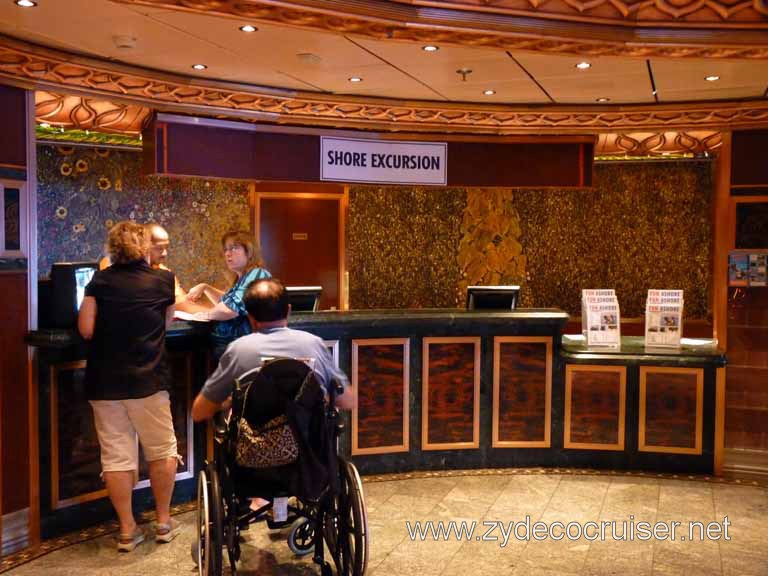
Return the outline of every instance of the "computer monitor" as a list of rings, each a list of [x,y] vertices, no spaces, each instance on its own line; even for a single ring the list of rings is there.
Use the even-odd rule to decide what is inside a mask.
[[[322,286],[287,286],[286,290],[291,308],[292,312],[314,312],[318,310],[320,297],[322,292]]]
[[[98,269],[98,262],[61,262],[53,264],[51,271],[51,291],[50,295],[51,301],[51,321],[54,328],[74,328],[77,323],[77,316],[85,294],[85,289]]]
[[[520,286],[467,286],[467,293],[466,308],[469,310],[490,309],[497,310],[515,310],[519,294]]]

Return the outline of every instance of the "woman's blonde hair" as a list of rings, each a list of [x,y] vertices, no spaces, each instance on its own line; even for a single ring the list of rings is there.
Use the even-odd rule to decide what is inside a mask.
[[[223,250],[228,242],[242,246],[245,250],[247,257],[247,262],[244,270],[243,275],[258,267],[264,267],[264,262],[261,255],[261,251],[252,234],[248,232],[240,230],[233,230],[225,233],[221,239],[221,245]],[[227,275],[233,285],[237,280],[237,276],[229,271]]]
[[[146,258],[149,250],[150,242],[150,237],[144,226],[131,221],[121,221],[116,224],[109,230],[108,237],[108,250],[112,264],[122,264],[132,262]]]

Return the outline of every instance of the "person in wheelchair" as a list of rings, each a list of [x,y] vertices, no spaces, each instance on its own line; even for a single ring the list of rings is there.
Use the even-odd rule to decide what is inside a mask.
[[[289,508],[288,522],[293,524],[287,542],[296,554],[315,553],[314,561],[321,566],[323,574],[330,574],[330,565],[323,560],[324,542],[331,552],[337,573],[359,576],[364,573],[367,555],[367,524],[360,480],[354,465],[337,456],[336,438],[341,428],[336,421],[337,408],[351,408],[357,399],[345,375],[337,368],[321,339],[310,333],[286,327],[290,308],[284,286],[276,278],[253,282],[246,290],[244,302],[254,332],[231,343],[193,403],[192,416],[195,421],[207,420],[233,405],[229,422],[222,426],[217,418],[213,461],[206,464],[198,480],[199,541],[193,553],[201,575],[222,574],[221,549],[226,546],[233,572],[240,553],[238,534],[270,508],[277,510],[277,501],[289,495],[297,496],[297,503]],[[287,465],[252,466],[241,462],[240,444],[243,420],[255,430],[265,430],[278,413],[286,414],[298,447],[298,457]],[[259,504],[250,512],[247,503],[252,499]],[[311,367],[299,360],[314,359]],[[264,358],[277,359],[265,363]]]
[[[261,366],[263,358],[299,358],[314,359],[314,371],[326,393],[334,380],[343,385],[343,393],[336,397],[336,407],[350,409],[355,405],[356,397],[345,374],[336,367],[330,354],[320,338],[308,332],[288,328],[288,317],[290,313],[290,306],[285,288],[279,280],[271,278],[254,281],[246,290],[244,301],[253,333],[237,339],[228,346],[221,358],[218,366],[195,399],[192,408],[193,421],[207,420],[227,405],[227,399],[231,396],[235,380],[247,372]]]

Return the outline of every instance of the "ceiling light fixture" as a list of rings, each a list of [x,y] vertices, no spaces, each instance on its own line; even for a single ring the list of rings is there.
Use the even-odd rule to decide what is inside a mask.
[[[19,7],[28,8],[36,7],[38,3],[32,0],[15,0],[15,4],[19,6]]]
[[[208,66],[203,64],[196,64],[192,65],[192,68],[199,71],[204,70],[208,68]]]
[[[484,95],[489,96],[496,94],[496,91],[492,89],[488,89],[483,92]]]
[[[604,103],[610,101],[610,98],[604,97],[600,97],[602,98],[598,98],[595,100],[599,103]]]
[[[439,47],[434,45],[426,45],[422,47],[422,50],[426,52],[437,52],[439,49]]]
[[[590,68],[591,66],[590,62],[582,61],[575,65],[576,68],[580,70],[585,70]]]
[[[706,77],[705,76],[705,80],[710,82],[714,82],[719,80],[720,78],[720,76],[716,75],[711,75]]]
[[[466,68],[461,68],[457,70],[456,71],[457,74],[461,75],[462,79],[462,81],[466,82],[466,76],[472,73],[472,69]]]
[[[359,77],[350,77],[348,80],[349,82],[356,83],[362,82],[363,79]]]
[[[250,33],[254,32],[258,30],[255,26],[248,24],[249,25],[244,25],[239,27],[239,30],[246,33]]]

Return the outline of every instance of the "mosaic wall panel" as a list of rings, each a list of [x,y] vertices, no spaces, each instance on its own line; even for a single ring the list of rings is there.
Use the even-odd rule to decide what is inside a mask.
[[[139,222],[156,221],[166,227],[171,237],[168,265],[174,270],[185,288],[202,281],[224,286],[224,264],[218,240],[225,231],[235,228],[249,229],[248,183],[194,178],[168,178],[141,175],[141,154],[135,152],[93,148],[40,145],[38,149],[38,264],[41,277],[48,275],[53,262],[71,260],[98,260],[103,254],[107,230],[112,223],[124,219],[133,219]]]
[[[348,242],[351,308],[463,307],[465,286],[471,284],[519,283],[522,287],[522,307],[559,307],[574,315],[580,314],[580,289],[611,286],[617,290],[624,317],[641,317],[648,288],[685,289],[687,317],[706,318],[710,270],[712,168],[709,162],[679,162],[675,163],[620,163],[595,165],[595,188],[582,190],[511,190],[399,188],[356,186],[351,188]]]
[[[403,187],[396,188],[361,186],[350,188],[349,220],[347,226],[347,252],[350,274],[350,306],[354,308],[394,308],[455,307],[458,287],[461,280],[457,251],[467,194],[465,190]]]

